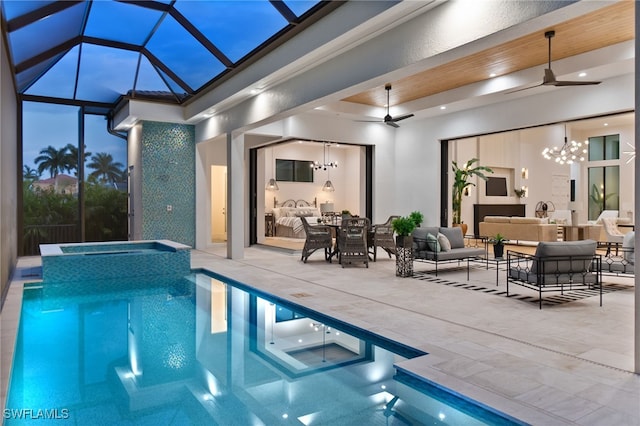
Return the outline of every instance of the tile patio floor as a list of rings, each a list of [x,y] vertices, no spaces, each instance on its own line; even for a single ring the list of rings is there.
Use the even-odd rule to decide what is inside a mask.
[[[299,252],[286,253],[259,246],[246,249],[245,259],[237,261],[225,260],[226,248],[222,247],[192,253],[192,266],[207,268],[252,286],[425,351],[428,355],[403,362],[402,367],[534,425],[640,425],[640,375],[633,374],[633,356],[634,286],[633,279],[607,276],[605,282],[619,284],[620,289],[603,295],[603,307],[598,306],[598,296],[538,309],[538,303],[503,296],[505,278],[500,273],[496,292],[496,269],[486,270],[482,264],[472,270],[470,284],[493,291],[471,290],[435,282],[431,273],[426,280],[395,277],[395,261],[380,250],[377,263],[369,262],[369,269],[362,266],[343,268],[337,263],[326,263],[321,253],[315,252],[304,265],[299,259]],[[438,279],[466,284],[466,270],[439,272]],[[415,271],[431,271],[432,265],[414,262]],[[517,287],[512,291],[524,296],[537,296],[525,288]],[[294,296],[301,293],[309,295],[303,298]]]

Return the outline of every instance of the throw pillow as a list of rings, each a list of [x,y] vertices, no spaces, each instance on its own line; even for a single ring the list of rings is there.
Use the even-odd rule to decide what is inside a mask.
[[[440,252],[441,250],[440,244],[437,237],[430,233],[428,234],[427,235],[427,249],[430,251],[436,252]]]
[[[443,234],[438,232],[437,239],[441,247],[441,251],[445,252],[451,250],[451,244],[447,237]]]

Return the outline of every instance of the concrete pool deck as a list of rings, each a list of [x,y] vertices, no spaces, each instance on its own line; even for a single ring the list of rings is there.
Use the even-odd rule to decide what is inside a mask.
[[[481,265],[471,271],[471,287],[466,285],[466,270],[441,272],[436,279],[428,274],[421,279],[395,277],[395,261],[382,254],[366,268],[360,267],[341,268],[337,263],[325,263],[321,254],[312,255],[306,265],[301,262],[299,253],[256,247],[246,249],[244,260],[226,260],[226,247],[222,245],[204,251],[192,250],[191,256],[192,267],[207,269],[429,353],[401,364],[403,368],[529,423],[537,425],[640,425],[640,376],[632,373],[633,353],[633,316],[634,294],[633,279],[607,276],[605,282],[619,285],[616,290],[603,295],[603,306],[599,308],[597,295],[539,310],[537,304],[505,296],[496,291],[496,270],[485,270]],[[40,257],[21,258],[2,312],[2,401],[3,407],[24,282],[38,281]],[[417,272],[431,269],[430,265],[415,263]],[[504,278],[500,275],[497,290],[505,290]],[[517,288],[516,293],[525,294],[528,290]],[[463,288],[451,283],[463,283]]]

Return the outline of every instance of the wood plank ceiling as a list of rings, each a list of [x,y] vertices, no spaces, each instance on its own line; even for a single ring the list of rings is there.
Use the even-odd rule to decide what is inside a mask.
[[[585,15],[482,51],[424,71],[400,80],[391,82],[393,89],[390,94],[390,107],[491,78],[489,74],[494,73],[498,76],[546,64],[548,60],[548,42],[543,33],[548,30],[555,30],[555,36],[552,42],[552,62],[558,60],[634,39],[634,0],[624,0]],[[386,103],[386,93],[383,85],[344,99],[344,101],[380,107],[384,107]]]

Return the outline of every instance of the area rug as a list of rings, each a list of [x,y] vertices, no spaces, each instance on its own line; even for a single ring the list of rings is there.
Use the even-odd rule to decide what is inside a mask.
[[[523,294],[519,294],[514,291],[519,286],[515,286],[507,297],[505,286],[502,282],[500,287],[485,286],[485,283],[473,282],[463,282],[448,280],[440,276],[435,276],[432,271],[425,271],[421,272],[415,271],[413,277],[414,279],[469,290],[476,291],[499,296],[512,298],[539,305],[539,298],[536,296]],[[549,293],[543,294],[542,306],[555,306],[591,297],[598,297],[600,291],[596,289],[581,290],[567,291],[563,294],[557,293]],[[633,285],[627,285],[616,283],[603,283],[602,293],[603,295],[617,291],[632,289]]]

